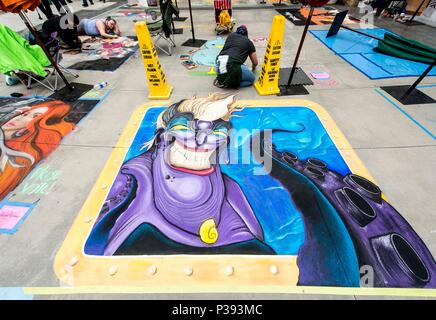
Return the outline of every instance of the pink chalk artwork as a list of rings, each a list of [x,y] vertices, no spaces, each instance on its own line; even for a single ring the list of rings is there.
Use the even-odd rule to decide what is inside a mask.
[[[312,72],[310,73],[313,78],[319,80],[326,80],[330,79],[330,75],[326,72],[322,71],[323,72]]]
[[[4,229],[5,231],[9,230],[13,232],[17,225],[31,208],[24,206],[4,205],[4,206],[0,208],[0,230]]]

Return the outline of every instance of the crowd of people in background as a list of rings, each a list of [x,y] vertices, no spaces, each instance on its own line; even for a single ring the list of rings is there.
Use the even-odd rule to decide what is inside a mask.
[[[118,37],[121,33],[118,24],[115,19],[109,17],[102,19],[82,19],[81,21],[77,15],[72,13],[67,3],[72,3],[74,0],[42,0],[38,7],[42,13],[46,16],[47,20],[43,22],[39,34],[43,43],[49,42],[51,36],[55,31],[58,37],[63,43],[65,47],[73,49],[81,49],[81,42],[78,36],[85,35],[96,37],[101,37],[109,39]],[[82,6],[87,7],[94,4],[93,0],[83,0]],[[31,44],[35,44],[35,39],[29,34],[28,39]],[[54,14],[51,7],[52,3],[58,11],[58,15]],[[106,0],[100,0],[98,1],[106,2]]]
[[[41,0],[39,8],[48,19],[42,23],[41,29],[37,31],[42,42],[49,51],[47,44],[51,43],[54,34],[61,41],[61,45],[66,49],[76,49],[80,51],[82,48],[82,43],[79,36],[101,37],[107,39],[117,38],[121,33],[117,21],[110,17],[89,19],[80,19],[76,14],[72,13],[67,3],[72,3],[72,0]],[[248,36],[248,29],[244,24],[237,28],[236,32],[230,33],[225,42],[223,48],[218,55],[216,62],[216,68],[217,76],[213,83],[217,88],[232,88],[247,87],[253,85],[256,77],[255,72],[258,62],[255,46]],[[36,40],[32,34],[28,34],[27,39],[30,44],[36,44]],[[86,7],[94,4],[93,0],[83,0],[82,6]],[[55,7],[60,15],[54,15],[50,7],[52,3]],[[251,69],[244,64],[248,57],[251,61]]]
[[[106,39],[113,39],[122,35],[119,27],[117,21],[109,16],[105,18],[81,19],[68,7],[68,3],[72,3],[72,0],[42,0],[38,7],[43,14],[47,17],[40,27],[36,27],[36,33],[40,39],[45,48],[51,53],[51,48],[56,49],[59,45],[65,49],[73,49],[78,51],[82,51],[82,42],[79,36],[100,37]],[[38,42],[33,33],[29,32],[22,35],[31,45],[38,45]],[[7,85],[12,85],[18,83],[18,79],[12,76],[6,76],[6,81]],[[94,4],[93,0],[83,0],[83,6],[88,6],[88,2],[92,5]],[[52,3],[56,8],[59,14],[54,14],[51,7]],[[106,0],[99,0],[104,2]]]
[[[53,11],[50,4],[52,3],[56,8],[59,14],[64,14],[67,9],[67,3],[73,3],[73,0],[41,0],[41,2],[38,8],[46,17],[48,19],[52,18],[54,15]],[[93,0],[82,0],[82,5],[83,7],[87,7],[90,5],[94,5],[94,4]],[[105,0],[99,0],[99,1],[104,3],[107,1]]]

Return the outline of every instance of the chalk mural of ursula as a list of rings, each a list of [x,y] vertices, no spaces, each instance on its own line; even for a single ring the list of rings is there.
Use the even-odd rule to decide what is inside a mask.
[[[219,165],[212,164],[210,159],[219,147],[226,144],[231,126],[228,120],[232,112],[233,95],[222,100],[220,95],[213,95],[208,98],[187,99],[173,105],[162,114],[158,121],[158,131],[147,152],[126,162],[115,181],[103,208],[102,217],[95,227],[86,246],[86,253],[101,255],[180,253],[216,253],[271,254],[275,252],[263,241],[263,231],[243,192],[235,181],[221,172]]]
[[[410,225],[386,200],[356,156],[349,150],[346,162],[330,135],[333,130],[343,145],[345,140],[325,111],[314,103],[302,100],[278,101],[234,101],[232,96],[213,94],[206,98],[189,98],[165,108],[147,108],[130,148],[122,153],[125,159],[106,194],[95,203],[85,205],[58,255],[55,268],[58,274],[63,265],[68,265],[73,253],[81,262],[80,271],[74,270],[75,281],[84,273],[84,284],[96,275],[99,283],[124,283],[122,278],[106,278],[100,274],[92,275],[93,270],[104,270],[105,265],[113,276],[117,266],[134,272],[146,267],[163,277],[147,278],[140,272],[125,279],[151,284],[153,279],[169,284],[184,283],[177,268],[196,264],[194,275],[192,268],[187,274],[203,284],[220,282],[293,285],[358,287],[366,284],[361,282],[361,270],[371,270],[368,286],[383,287],[436,288],[436,265],[432,254]],[[228,163],[229,155],[248,148],[254,158],[248,163]],[[218,278],[216,261],[235,266],[227,275],[235,273],[233,277]],[[98,207],[93,225],[87,230],[83,224],[91,221],[90,210]],[[296,257],[297,270],[285,268],[289,257]],[[281,278],[286,271],[298,275],[295,282],[290,278]],[[253,174],[260,166],[265,174]],[[122,154],[114,150],[114,160]],[[266,158],[271,165],[268,170]],[[196,272],[202,274],[197,280]]]
[[[0,200],[16,187],[29,172],[44,158],[55,149],[63,137],[70,132],[74,128],[74,124],[66,122],[64,118],[70,111],[71,107],[67,104],[57,100],[47,101],[40,99],[32,99],[28,101],[24,100],[0,107]]]

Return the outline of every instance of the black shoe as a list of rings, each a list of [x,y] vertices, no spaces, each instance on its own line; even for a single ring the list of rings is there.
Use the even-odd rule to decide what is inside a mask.
[[[216,77],[213,83],[213,85],[219,88],[224,88],[224,85],[220,83],[219,82],[217,78]]]
[[[93,1],[91,0],[90,0],[90,4],[93,5],[94,5]]]
[[[87,3],[83,3],[82,6],[84,7],[88,7],[89,5]]]

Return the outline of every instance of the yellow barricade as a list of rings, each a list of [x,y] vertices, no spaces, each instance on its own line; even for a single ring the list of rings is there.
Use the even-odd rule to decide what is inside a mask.
[[[162,67],[159,61],[158,55],[153,43],[147,26],[145,22],[135,22],[135,28],[139,44],[149,86],[150,93],[148,97],[150,99],[166,100],[170,97],[173,87],[168,84]]]
[[[285,18],[281,15],[276,15],[273,20],[271,29],[265,54],[261,72],[257,82],[255,83],[255,87],[259,95],[267,95],[278,94],[280,91],[278,84],[279,78],[280,62],[284,33]]]

